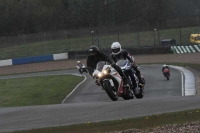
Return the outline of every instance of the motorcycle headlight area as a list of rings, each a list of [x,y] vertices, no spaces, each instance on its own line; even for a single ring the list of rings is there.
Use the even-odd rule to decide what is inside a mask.
[[[97,74],[97,75],[99,78],[108,74],[109,72],[107,70],[103,70],[103,71]]]
[[[107,75],[106,74],[108,73],[107,70],[103,70],[103,74]]]
[[[103,76],[103,72],[102,74],[101,72],[97,74],[99,76],[97,77],[102,77]]]

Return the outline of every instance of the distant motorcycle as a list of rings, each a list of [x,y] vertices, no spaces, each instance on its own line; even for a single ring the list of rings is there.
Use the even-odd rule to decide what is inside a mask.
[[[168,67],[167,69],[166,67],[163,71],[163,72],[164,77],[168,78],[166,79],[169,80],[170,74]]]
[[[84,64],[80,63],[80,60],[76,67],[82,75],[83,71],[84,72],[88,73],[88,71],[85,66]]]
[[[130,88],[130,84],[127,89],[126,87],[125,89],[123,81],[121,77],[115,69],[108,63],[104,61],[101,61],[97,63],[96,68],[92,74],[95,79],[96,79],[96,83],[101,86],[102,86],[103,90],[105,90],[108,95],[109,96],[111,100],[116,101],[118,100],[118,97],[122,97],[125,100],[133,99],[134,98],[133,94],[134,95],[133,91]],[[91,68],[87,68],[85,69],[89,69]]]
[[[130,61],[126,60],[121,60],[117,61],[116,65],[117,65],[122,69],[125,74],[129,79],[129,81],[132,85],[130,85],[134,88],[132,88],[134,92],[135,97],[139,99],[142,98],[143,98],[143,94],[144,86],[142,86],[139,84],[139,80],[133,69],[131,64]],[[145,80],[143,76],[142,75],[142,79],[145,84]],[[137,81],[136,82],[136,85],[133,85],[134,82],[133,80]]]

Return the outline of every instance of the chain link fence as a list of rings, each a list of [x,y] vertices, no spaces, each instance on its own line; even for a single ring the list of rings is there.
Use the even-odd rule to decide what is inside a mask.
[[[195,33],[199,33],[199,20],[200,16],[183,16],[169,19],[161,21],[157,21],[156,23],[150,24],[147,22],[140,24],[136,22],[128,25],[113,25],[105,27],[101,27],[85,28],[70,30],[63,30],[50,32],[46,32],[34,34],[21,34],[14,36],[0,36],[0,59],[9,59],[13,58],[26,57],[51,54],[62,53],[69,51],[85,51],[92,45],[96,45],[100,47],[100,49],[110,49],[111,42],[119,41],[123,48],[145,47],[160,46],[163,39],[172,39],[176,40],[176,45],[186,45],[190,44],[189,40],[190,34]]]

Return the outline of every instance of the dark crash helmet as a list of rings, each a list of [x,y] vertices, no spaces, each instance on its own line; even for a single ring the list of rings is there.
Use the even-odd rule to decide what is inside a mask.
[[[90,46],[89,50],[87,51],[89,51],[91,56],[92,56],[96,55],[99,51],[99,48],[97,46],[93,45],[91,46]]]

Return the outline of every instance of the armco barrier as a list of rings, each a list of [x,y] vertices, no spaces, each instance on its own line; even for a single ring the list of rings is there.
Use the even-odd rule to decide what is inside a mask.
[[[178,53],[176,54],[185,53],[189,53],[200,52],[200,44],[196,44],[198,45],[193,45],[179,46],[171,46],[171,49],[173,53]]]
[[[89,54],[87,50],[85,51],[71,51],[64,53],[48,55],[38,56],[29,57],[19,58],[3,60],[0,61],[0,66],[16,65],[23,64],[34,63],[48,61],[56,60],[69,59],[76,59],[87,58]],[[124,48],[128,50],[130,54],[134,56],[135,55],[153,54],[164,54],[171,53],[171,47],[169,46],[160,46],[148,47],[149,46],[145,47],[129,48]],[[111,52],[111,50],[109,49],[105,49],[100,51],[103,52],[107,54],[110,54]]]
[[[53,60],[53,55],[47,55],[43,56],[36,56],[32,57],[20,58],[12,59],[12,64],[14,65],[25,64],[38,62],[51,61]]]
[[[9,59],[5,60],[0,60],[0,66],[7,66],[12,65],[12,59]]]
[[[39,56],[35,56],[31,57],[19,58],[12,59],[2,60],[0,62],[0,66],[4,66],[15,65],[25,64],[32,63],[42,62],[56,60],[68,59],[68,53],[62,53],[58,54],[49,55]]]

